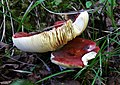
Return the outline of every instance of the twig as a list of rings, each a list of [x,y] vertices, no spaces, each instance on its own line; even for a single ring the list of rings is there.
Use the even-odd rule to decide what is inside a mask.
[[[44,9],[50,13],[58,15],[62,15],[60,16],[65,15],[71,15],[78,14],[85,11],[89,12],[98,10],[104,6],[96,7],[95,9],[83,10],[74,11],[63,13],[57,13],[52,11],[48,9],[43,5],[44,3],[42,1],[41,5]]]
[[[35,7],[35,14],[37,18],[37,20],[35,20],[37,24],[36,27],[37,29],[40,28],[40,20],[38,16],[39,14],[38,13],[38,9],[39,8]]]
[[[6,19],[5,14],[3,14],[3,31],[1,40],[2,42],[5,36],[5,17]],[[3,10],[3,13],[5,13],[5,9],[4,6],[2,6]],[[4,3],[4,2],[5,1],[1,0],[2,2],[3,5]]]
[[[31,66],[36,66],[34,64],[24,63],[26,62],[19,61],[11,57],[9,57],[10,59],[20,63],[23,64]]]
[[[9,12],[9,14],[11,22],[12,34],[14,34],[14,30],[13,21],[11,14],[11,12]],[[8,10],[10,10],[10,8],[8,4],[9,0],[8,1],[6,0],[6,2]]]
[[[104,30],[100,30],[105,33],[114,33],[109,31]],[[97,31],[100,29],[90,27],[89,25],[88,28],[93,29]]]
[[[60,16],[65,15],[69,15],[78,14],[82,12],[84,12],[84,10],[82,10],[70,12],[62,13],[57,13],[50,10],[46,8],[43,4],[43,2],[41,5],[44,9],[50,13],[58,15],[62,15]],[[91,12],[89,11],[94,11],[96,9],[91,9],[89,10],[85,10],[86,11]]]
[[[2,22],[0,27],[0,31],[1,30],[4,22]]]
[[[45,66],[48,71],[50,71],[50,69],[46,63],[39,57],[36,55],[36,56]]]
[[[0,77],[3,77],[5,79],[9,79],[11,78],[6,76],[2,73],[0,73]],[[1,85],[2,85],[2,84],[1,83]]]
[[[109,33],[109,34],[99,38],[94,41],[96,41],[100,40],[110,35],[119,30],[120,30],[120,28],[119,28],[115,30],[111,33]]]

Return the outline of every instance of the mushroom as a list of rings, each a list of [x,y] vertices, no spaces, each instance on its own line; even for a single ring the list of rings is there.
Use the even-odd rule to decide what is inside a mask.
[[[83,12],[76,18],[76,19],[74,23],[70,20],[69,20],[66,22],[61,26],[56,29],[54,27],[52,30],[46,31],[40,33],[34,34],[30,34],[23,32],[15,33],[12,38],[14,45],[19,49],[23,51],[30,52],[37,52],[41,53],[50,51],[54,51],[59,48],[66,44],[67,44],[67,42],[75,38],[75,37],[80,35],[85,29],[87,25],[89,17],[87,11]]]
[[[81,68],[87,65],[89,60],[93,59],[93,57],[94,59],[96,55],[99,50],[99,48],[100,47],[96,46],[96,43],[90,40],[77,37],[76,38],[70,41],[63,47],[58,50],[55,50],[57,51],[51,53],[51,62],[55,63],[56,64],[64,67],[75,68]]]

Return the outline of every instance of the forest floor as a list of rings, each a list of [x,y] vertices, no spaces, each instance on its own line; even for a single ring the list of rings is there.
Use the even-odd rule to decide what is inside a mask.
[[[94,2],[94,4],[90,4],[90,2],[86,5],[84,0],[78,2],[73,0],[72,1],[66,0],[67,1],[57,0],[59,1],[54,0],[50,2],[51,1],[37,0],[41,2],[37,6],[38,1],[33,0],[35,4],[32,4],[32,1],[29,0],[23,1],[16,0],[15,2],[11,0],[12,1],[7,2],[7,0],[1,0],[0,5],[0,40],[1,38],[0,45],[0,85],[55,85],[120,85],[120,1],[116,0],[115,4],[110,3],[113,1],[114,3],[114,0],[111,0],[111,2],[106,2],[103,0],[105,2],[98,3],[100,2]],[[79,37],[85,38],[88,39],[95,41],[100,48],[100,51],[96,59],[98,60],[94,61],[94,59],[89,62],[90,66],[82,68],[70,68],[62,69],[57,65],[53,64],[50,60],[51,52],[41,53],[24,52],[15,47],[12,41],[12,35],[17,32],[23,31],[28,32],[38,32],[47,28],[48,27],[53,26],[56,21],[70,19],[74,20],[78,14],[70,14],[68,13],[72,13],[77,10],[81,10],[82,9],[87,10],[89,13],[89,21],[88,25],[86,29]],[[45,5],[43,8],[40,4],[43,3],[43,1]],[[63,16],[61,16],[61,13],[67,13]],[[52,13],[53,11],[54,9],[54,13]],[[32,5],[32,7],[29,6]],[[67,5],[69,4],[70,6]],[[93,9],[92,11],[90,10]]]

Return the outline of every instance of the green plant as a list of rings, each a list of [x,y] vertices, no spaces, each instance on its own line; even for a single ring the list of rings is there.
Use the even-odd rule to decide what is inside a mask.
[[[24,79],[18,79],[14,81],[9,85],[35,85],[35,84],[28,80]]]

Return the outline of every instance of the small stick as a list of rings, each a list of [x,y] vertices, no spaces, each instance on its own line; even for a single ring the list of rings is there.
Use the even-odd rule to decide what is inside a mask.
[[[50,13],[58,15],[62,15],[60,16],[65,15],[69,15],[78,14],[82,12],[87,11],[88,12],[97,10],[101,8],[102,7],[99,7],[95,9],[83,10],[75,11],[63,13],[57,13],[50,10],[46,8],[43,4],[43,2],[41,5],[44,9]]]

